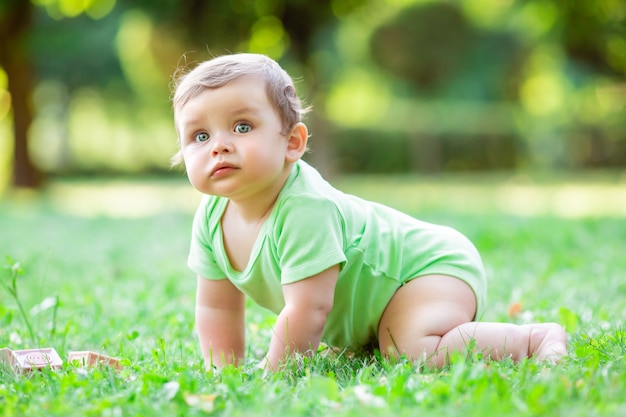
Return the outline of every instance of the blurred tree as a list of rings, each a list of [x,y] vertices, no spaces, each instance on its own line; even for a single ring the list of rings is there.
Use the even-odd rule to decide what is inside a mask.
[[[413,5],[384,23],[374,31],[370,44],[373,59],[379,66],[393,75],[411,82],[419,95],[483,101],[507,99],[516,99],[515,94],[508,88],[514,80],[519,77],[519,68],[517,64],[524,53],[523,45],[509,33],[505,31],[482,31],[470,22],[456,3],[440,2]]]
[[[445,169],[511,169],[517,165],[519,143],[511,116],[501,111],[499,122],[510,127],[493,134],[487,125],[494,124],[493,107],[517,100],[515,85],[520,76],[520,62],[525,54],[524,46],[509,32],[495,30],[485,31],[474,25],[464,13],[459,3],[449,2],[428,2],[410,5],[374,29],[369,45],[374,62],[392,76],[407,82],[410,87],[406,94],[414,99],[430,100],[429,108],[434,109],[439,105],[433,100],[438,100],[444,107],[435,121],[441,128],[414,132],[408,140],[408,152],[404,154],[410,157],[412,170],[433,172]],[[469,117],[463,117],[451,109],[459,103],[468,103],[463,113]],[[471,124],[482,123],[477,131],[472,132]],[[414,124],[417,117],[412,117],[405,122]],[[410,128],[404,127],[405,134],[410,134]]]
[[[107,55],[92,53],[103,49],[94,48],[94,43],[84,44],[83,52],[76,45],[83,41],[90,41],[89,31],[84,28],[74,36],[62,38],[55,49],[54,42],[68,32],[58,29],[67,29],[68,25],[61,25],[60,19],[79,15],[86,12],[98,16],[107,14],[115,2],[108,0],[96,0],[85,2],[51,0],[40,2],[56,19],[37,19],[40,10],[31,0],[0,0],[0,66],[5,70],[8,80],[8,90],[11,95],[11,103],[13,123],[13,147],[14,151],[12,175],[12,184],[17,187],[37,188],[41,185],[43,178],[42,172],[33,162],[29,148],[29,131],[34,118],[33,94],[36,83],[46,77],[62,79],[70,89],[78,83],[88,84],[96,82],[103,78],[97,77],[98,57]],[[43,42],[53,47],[50,48],[35,48]],[[82,64],[76,65],[76,60],[85,60]],[[45,55],[47,51],[53,51],[53,56]],[[109,38],[100,40],[108,42]],[[36,19],[38,24],[32,25]]]
[[[11,94],[11,100],[14,140],[13,185],[21,187],[38,187],[41,182],[41,173],[33,163],[28,152],[28,131],[33,119],[32,93],[33,89],[33,71],[28,48],[26,44],[31,26],[33,11],[33,7],[30,1],[18,0],[1,0],[0,5],[0,64],[4,69],[8,78],[8,89]]]
[[[468,54],[472,53],[477,35],[476,30],[468,23],[458,6],[450,3],[430,3],[423,5],[415,5],[409,7],[376,29],[371,40],[371,48],[374,61],[380,66],[394,75],[412,82],[423,92],[436,94],[452,78],[465,71],[463,64]]]

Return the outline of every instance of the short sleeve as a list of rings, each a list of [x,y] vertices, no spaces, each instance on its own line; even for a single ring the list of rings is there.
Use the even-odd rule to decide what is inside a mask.
[[[188,266],[192,271],[198,275],[208,279],[224,279],[226,275],[217,264],[214,253],[208,219],[207,203],[203,200],[196,212],[193,220],[191,241],[188,259]]]
[[[286,284],[298,281],[317,274],[333,266],[339,264],[342,268],[346,261],[344,239],[345,227],[339,208],[331,201],[322,198],[295,196],[284,201],[279,209],[281,213],[275,229],[278,255],[281,273],[281,283]]]

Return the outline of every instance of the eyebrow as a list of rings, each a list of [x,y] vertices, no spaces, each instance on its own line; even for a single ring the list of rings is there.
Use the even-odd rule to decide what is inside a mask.
[[[260,110],[258,107],[250,106],[241,106],[243,107],[238,107],[233,110],[228,112],[232,115],[236,115],[250,113],[256,114],[260,112]]]
[[[178,129],[184,129],[184,130],[195,127],[196,126],[201,124],[202,122],[200,118],[193,118],[195,119],[190,119],[181,121],[177,121],[176,124]]]

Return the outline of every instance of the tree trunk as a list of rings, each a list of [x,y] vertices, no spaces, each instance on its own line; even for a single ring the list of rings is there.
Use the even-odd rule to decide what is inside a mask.
[[[0,13],[0,64],[6,72],[8,79],[8,89],[11,95],[11,101],[13,121],[14,142],[13,185],[19,187],[38,188],[41,184],[42,174],[33,163],[28,152],[28,132],[33,119],[32,95],[33,91],[32,69],[25,43],[32,16],[32,3],[29,1],[13,0]]]

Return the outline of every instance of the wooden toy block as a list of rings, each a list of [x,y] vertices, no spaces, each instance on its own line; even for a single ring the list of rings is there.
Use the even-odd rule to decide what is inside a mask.
[[[8,348],[3,348],[1,349],[0,350],[0,363],[4,364],[7,367],[12,369],[14,367],[15,361],[14,355],[12,350]]]
[[[97,366],[101,364],[117,369],[123,369],[119,362],[119,359],[100,354],[90,351],[73,351],[68,353],[68,362],[73,363],[77,362],[79,366],[83,367],[88,366]]]
[[[23,350],[12,350],[8,348],[0,348],[0,365],[3,365],[19,374],[48,367],[52,369],[57,369],[61,367],[63,362],[57,353],[54,348],[43,348]],[[123,368],[119,359],[89,351],[73,351],[68,353],[68,362],[76,364],[81,367],[94,366],[102,365],[111,367],[119,370]]]
[[[2,348],[0,353],[0,357],[6,366],[12,369],[17,373],[22,373],[49,367],[53,369],[57,369],[61,367],[63,362],[57,353],[53,348],[42,348],[22,350],[17,350],[13,351],[7,348]]]

